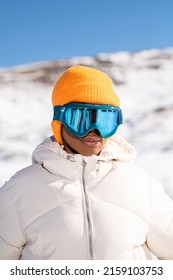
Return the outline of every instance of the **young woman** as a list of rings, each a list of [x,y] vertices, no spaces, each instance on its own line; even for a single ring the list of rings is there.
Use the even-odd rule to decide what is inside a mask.
[[[122,122],[122,113],[119,99],[115,92],[109,77],[99,70],[83,66],[73,66],[65,71],[55,85],[52,96],[54,115],[52,123],[53,135],[38,146],[33,153],[33,164],[15,174],[0,190],[0,259],[52,259],[57,260],[104,259],[121,260],[144,259],[151,259],[153,254],[160,259],[173,259],[173,202],[165,193],[161,185],[149,175],[134,165],[135,151],[133,147],[121,138],[116,136],[116,130]]]

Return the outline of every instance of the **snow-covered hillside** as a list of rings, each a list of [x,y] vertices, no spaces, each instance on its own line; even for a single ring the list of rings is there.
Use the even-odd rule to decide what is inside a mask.
[[[144,51],[134,53],[122,52],[110,54],[101,54],[96,57],[88,57],[74,58],[70,60],[37,63],[8,69],[0,69],[0,129],[1,133],[0,142],[0,186],[13,175],[13,173],[31,163],[31,154],[36,145],[46,137],[52,134],[50,125],[52,117],[51,94],[54,85],[57,79],[63,71],[71,65],[80,64],[91,66],[104,71],[112,78],[117,92],[121,100],[121,104],[124,114],[124,125],[120,127],[117,133],[126,138],[129,142],[135,146],[138,153],[136,163],[161,181],[168,193],[173,197],[173,174],[172,170],[173,162],[173,48],[168,49]]]

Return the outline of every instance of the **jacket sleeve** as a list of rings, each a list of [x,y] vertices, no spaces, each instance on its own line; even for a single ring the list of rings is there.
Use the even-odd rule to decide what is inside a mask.
[[[22,249],[25,243],[24,237],[22,235],[14,203],[11,200],[7,190],[2,187],[0,190],[0,260],[10,260],[20,259]]]
[[[158,259],[168,260],[172,260],[173,258],[173,201],[165,192],[163,188],[159,183],[154,180],[152,180],[151,199],[151,206],[150,221],[149,232],[147,236],[147,244],[150,249]]]

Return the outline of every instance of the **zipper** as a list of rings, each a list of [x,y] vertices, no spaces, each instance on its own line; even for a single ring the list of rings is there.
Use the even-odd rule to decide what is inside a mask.
[[[90,203],[88,194],[86,189],[85,176],[85,168],[87,163],[84,159],[82,162],[83,169],[82,174],[82,179],[83,187],[84,197],[86,209],[86,214],[88,230],[88,234],[89,250],[89,254],[90,260],[94,260],[95,259],[93,247],[93,231],[91,219],[90,208]]]

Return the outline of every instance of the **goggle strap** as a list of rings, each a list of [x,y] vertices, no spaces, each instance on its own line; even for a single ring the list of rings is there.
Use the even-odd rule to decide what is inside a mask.
[[[64,108],[65,107],[59,106],[54,106],[53,120],[58,120],[62,121],[63,120]]]
[[[118,125],[122,124],[123,122],[123,116],[121,108],[118,113]]]

